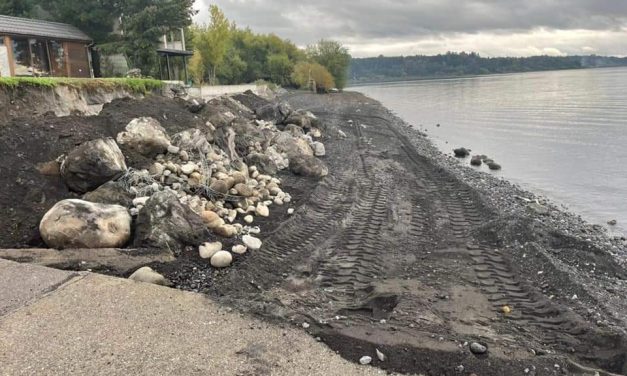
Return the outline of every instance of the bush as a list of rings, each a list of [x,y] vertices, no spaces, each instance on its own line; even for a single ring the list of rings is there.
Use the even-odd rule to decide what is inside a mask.
[[[332,76],[325,67],[317,63],[300,62],[294,67],[294,71],[292,75],[292,80],[295,85],[303,89],[312,89],[315,87],[316,91],[322,92],[326,92],[335,87],[335,82]]]
[[[14,89],[26,86],[30,87],[49,88],[53,88],[59,86],[64,86],[90,90],[102,88],[107,89],[113,89],[117,88],[126,90],[140,94],[145,94],[162,88],[163,84],[161,81],[152,79],[126,78],[109,78],[87,79],[74,78],[22,77],[7,77],[5,78],[0,78],[0,87]]]

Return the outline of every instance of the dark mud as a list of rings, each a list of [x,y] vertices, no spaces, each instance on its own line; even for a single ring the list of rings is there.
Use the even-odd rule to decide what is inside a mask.
[[[586,226],[560,211],[554,214],[561,226],[531,214],[514,196],[526,194],[505,182],[458,167],[431,146],[424,136],[412,130],[377,103],[354,92],[327,96],[292,94],[285,98],[296,108],[310,109],[327,124],[326,141],[330,175],[319,183],[284,177],[284,188],[296,198],[297,210],[292,217],[262,224],[264,248],[241,259],[230,270],[212,274],[210,286],[199,281],[200,289],[244,310],[278,320],[289,320],[300,326],[307,322],[308,331],[353,362],[365,355],[371,356],[375,365],[391,371],[435,375],[531,375],[627,373],[625,271],[605,246],[603,235],[582,233],[576,225]],[[488,345],[488,355],[474,356],[467,345],[474,341]],[[377,360],[375,348],[387,355],[384,362]],[[348,137],[338,136],[341,129]]]

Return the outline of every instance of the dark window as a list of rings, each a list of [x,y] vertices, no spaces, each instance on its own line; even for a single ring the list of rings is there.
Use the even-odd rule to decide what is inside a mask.
[[[33,70],[34,75],[39,77],[44,76],[50,76],[50,69],[48,55],[48,48],[47,44],[45,40],[33,39],[29,40],[30,45]]]
[[[63,77],[67,76],[66,52],[63,46],[63,43],[55,40],[49,40],[48,43],[48,49],[50,54],[51,70],[51,75],[59,77]]]
[[[12,38],[14,63],[15,67],[15,76],[32,76],[31,60],[31,56],[29,47],[29,43],[28,39],[24,38]]]

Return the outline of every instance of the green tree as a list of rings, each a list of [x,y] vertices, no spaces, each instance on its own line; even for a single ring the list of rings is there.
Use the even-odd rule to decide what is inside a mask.
[[[309,58],[323,66],[331,73],[334,78],[337,88],[342,89],[346,86],[347,80],[348,69],[351,61],[351,57],[347,49],[340,44],[339,42],[330,40],[320,40],[318,43],[307,48],[307,54]]]
[[[115,22],[121,13],[118,3],[106,0],[49,0],[47,1],[39,0],[43,9],[49,14],[49,18],[55,21],[72,24],[90,36],[97,43],[104,43],[111,40]]]
[[[291,81],[291,75],[293,71],[294,64],[290,60],[287,54],[281,53],[283,54],[272,54],[267,57],[267,67],[269,75],[270,80],[275,83],[283,86],[288,85]]]
[[[303,89],[309,89],[320,92],[325,92],[336,86],[336,84],[330,72],[323,66],[317,63],[301,62],[294,67],[294,71],[292,75],[292,80],[294,84]]]
[[[207,26],[197,27],[193,34],[194,36],[193,44],[202,57],[202,61],[206,72],[208,72],[209,80],[210,84],[216,84],[216,77],[217,71],[223,62],[230,44],[230,35],[235,26],[231,24],[220,9],[215,5],[211,5],[209,10],[210,14],[210,22]]]
[[[195,0],[125,0],[118,3],[121,14],[121,23],[123,31],[123,49],[132,66],[141,69],[144,75],[155,75],[158,71],[158,57],[156,48],[162,35],[170,31],[185,27],[191,24],[191,18],[195,13],[192,7]]]
[[[0,14],[3,15],[18,17],[30,17],[32,13],[34,4],[34,0],[0,0]]]

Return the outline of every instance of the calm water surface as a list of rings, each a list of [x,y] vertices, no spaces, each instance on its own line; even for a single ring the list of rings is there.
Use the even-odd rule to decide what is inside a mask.
[[[559,71],[380,84],[350,88],[378,100],[408,122],[427,131],[431,138],[443,151],[451,152],[453,148],[463,146],[472,149],[472,154],[486,154],[502,165],[504,169],[498,174],[526,188],[543,194],[568,207],[592,222],[605,224],[609,219],[618,219],[617,231],[627,229],[627,68]]]

